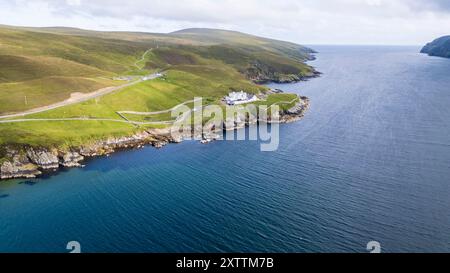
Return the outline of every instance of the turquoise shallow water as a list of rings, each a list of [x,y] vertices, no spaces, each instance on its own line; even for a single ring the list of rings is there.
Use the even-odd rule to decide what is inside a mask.
[[[0,252],[65,252],[67,241],[78,240],[86,252],[365,252],[367,242],[374,240],[381,242],[383,252],[450,251],[450,60],[417,54],[419,47],[320,47],[317,61],[312,62],[323,74],[321,78],[294,84],[272,86],[311,97],[311,108],[302,121],[281,126],[280,148],[275,152],[261,153],[258,142],[240,141],[215,142],[208,145],[191,142],[168,146],[161,150],[150,148],[116,153],[110,157],[90,160],[85,169],[73,169],[41,179],[2,182],[0,186]]]

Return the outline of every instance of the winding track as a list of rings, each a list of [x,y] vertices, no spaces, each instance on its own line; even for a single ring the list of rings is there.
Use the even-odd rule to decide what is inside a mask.
[[[144,69],[138,65],[139,63],[144,61],[147,54],[153,50],[153,48],[150,49],[149,49],[142,55],[141,59],[135,62],[134,66],[138,69],[140,69],[138,70]]]
[[[97,118],[52,118],[54,119],[49,118],[47,119],[24,119],[4,120],[0,120],[0,124],[5,123],[31,122],[52,121],[100,121],[115,122],[132,124],[139,125],[146,125],[165,124],[171,124],[174,122],[172,121],[168,121],[146,122],[142,122],[132,121],[120,119]]]
[[[165,121],[143,122],[133,121],[128,119],[128,118],[122,114],[148,115],[152,115],[166,113],[170,112],[179,107],[183,105],[197,101],[199,99],[194,99],[182,103],[175,106],[167,110],[158,111],[154,112],[146,112],[124,111],[120,111],[116,112],[122,119],[95,118],[85,118],[81,117],[77,118],[50,118],[22,119],[4,120],[0,120],[0,124],[11,123],[25,122],[54,121],[104,121],[113,122],[126,123],[136,125],[145,125],[168,124],[173,124],[175,121]],[[296,98],[291,101],[281,101],[274,104],[282,104],[286,103],[289,104],[294,102],[299,99]],[[183,119],[192,112],[190,111],[186,112],[181,119]]]
[[[144,115],[154,115],[168,113],[176,109],[181,106],[186,105],[186,104],[195,102],[202,99],[192,99],[194,100],[190,100],[177,105],[169,109],[160,111],[150,112],[145,112],[127,111],[119,111],[116,113],[121,114],[125,114]]]
[[[147,76],[145,80],[142,77],[135,81],[122,85],[113,87],[109,87],[103,88],[85,95],[81,98],[75,99],[69,99],[53,104],[13,114],[4,115],[0,116],[0,119],[22,117],[30,114],[34,114],[51,110],[65,106],[87,101],[88,100],[100,97],[123,88],[137,84],[146,80],[153,80],[164,75],[160,73],[155,73]],[[140,60],[136,61],[134,65],[140,70],[142,69],[137,64],[144,61],[147,54],[153,50],[153,48],[150,48],[143,54]]]
[[[74,99],[69,99],[64,101],[49,105],[13,114],[4,115],[0,116],[0,119],[6,119],[10,118],[23,117],[27,115],[39,113],[51,110],[65,106],[71,105],[83,102],[103,96],[113,92],[136,84],[148,80],[153,80],[164,75],[160,73],[155,73],[151,75],[144,78],[146,79],[140,78],[135,81],[119,86],[103,88],[91,93],[87,94],[80,98]],[[143,122],[131,121],[122,114],[149,115],[156,115],[170,112],[179,107],[196,101],[198,99],[194,99],[182,103],[166,110],[151,112],[121,111],[116,112],[122,119],[92,118],[59,118],[37,119],[24,119],[0,120],[0,123],[10,123],[40,121],[104,121],[124,123],[139,125],[166,124],[172,124],[173,121]],[[147,54],[153,50],[153,48],[146,50],[139,60],[134,63],[134,66],[140,70],[142,69],[138,64],[144,61]],[[275,104],[286,103],[291,103],[289,102],[279,102]]]
[[[112,122],[127,123],[135,125],[144,125],[167,124],[171,124],[175,121],[165,121],[143,122],[133,121],[126,118],[123,114],[149,115],[165,113],[169,112],[183,105],[196,101],[196,99],[184,102],[169,109],[155,112],[144,112],[124,111],[116,112],[122,119],[95,118],[85,118],[81,117],[77,118],[42,118],[26,119],[24,118],[20,119],[4,120],[0,120],[0,124],[11,123],[25,122],[54,121],[105,121]]]
[[[113,92],[136,84],[144,81],[141,77],[140,79],[126,84],[114,87],[109,87],[101,89],[86,95],[81,98],[75,99],[70,99],[60,102],[46,106],[41,107],[33,109],[18,113],[0,116],[0,119],[22,117],[27,115],[39,113],[69,105],[75,104],[87,101],[96,98],[106,95]],[[153,80],[164,75],[159,73],[155,73],[147,77],[147,80]]]

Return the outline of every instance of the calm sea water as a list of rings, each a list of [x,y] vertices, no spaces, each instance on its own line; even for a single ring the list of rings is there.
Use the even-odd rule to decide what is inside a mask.
[[[260,153],[258,142],[226,141],[204,145],[194,142],[171,145],[161,150],[151,148],[117,153],[110,157],[91,160],[85,169],[73,169],[42,179],[0,182],[0,251],[27,252],[65,252],[67,241],[78,240],[85,252],[365,252],[367,242],[374,240],[381,242],[383,252],[450,251],[450,60],[417,54],[419,48],[405,47],[315,47],[321,52],[312,64],[325,74],[320,78],[301,83],[271,86],[309,96],[313,105],[303,121],[281,126],[281,142],[278,152]]]

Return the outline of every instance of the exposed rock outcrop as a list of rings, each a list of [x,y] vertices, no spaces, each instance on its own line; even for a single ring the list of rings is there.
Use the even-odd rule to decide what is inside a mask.
[[[77,152],[67,152],[63,154],[61,160],[60,159],[60,164],[65,167],[81,167],[81,166],[80,162],[84,160],[84,157]]]
[[[169,129],[152,129],[150,130],[144,131],[128,137],[110,138],[104,141],[101,141],[82,146],[79,148],[78,152],[81,156],[88,157],[92,157],[106,155],[110,154],[119,149],[133,148],[137,148],[149,144],[157,148],[161,148],[171,142],[180,142],[180,139],[172,139]]]
[[[313,69],[312,67],[310,71],[301,72],[293,68],[290,69],[293,71],[287,71],[282,73],[265,64],[259,62],[255,62],[245,71],[243,71],[244,75],[249,79],[256,83],[262,84],[267,82],[284,83],[289,83],[308,80],[308,79],[317,77],[321,75],[321,73]]]
[[[58,152],[56,149],[51,150],[47,150],[42,148],[35,148],[29,147],[31,148],[26,149],[26,153],[30,161],[36,165],[43,169],[55,169],[59,167],[59,163]]]
[[[280,117],[280,122],[283,123],[287,123],[294,122],[300,120],[308,109],[310,104],[309,99],[306,97],[300,97],[300,99],[298,103],[291,108],[283,112]]]
[[[75,147],[68,151],[53,149],[30,147],[22,147],[20,150],[11,148],[6,148],[7,152],[5,158],[0,166],[0,179],[21,178],[33,178],[41,174],[42,171],[56,169],[63,167],[81,167],[81,163],[87,157],[91,157],[105,155],[112,153],[117,149],[134,148],[149,144],[154,146],[160,148],[172,141],[169,130],[165,129],[156,129],[142,132],[128,137],[110,138],[106,140],[84,145],[80,147]]]
[[[1,164],[0,171],[0,179],[21,178],[32,178],[37,176],[41,174],[37,166],[29,161],[28,157],[24,154],[12,149],[8,149],[8,155],[12,159],[9,161],[5,161]]]

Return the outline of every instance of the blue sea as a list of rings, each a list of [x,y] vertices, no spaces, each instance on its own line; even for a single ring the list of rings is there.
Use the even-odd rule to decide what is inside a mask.
[[[118,152],[111,156],[89,160],[86,168],[68,170],[38,179],[0,182],[0,252],[68,252],[65,245],[70,241],[79,241],[83,252],[365,252],[368,241],[379,241],[383,252],[450,252],[450,60],[418,54],[419,47],[316,46],[317,60],[309,63],[323,73],[321,77],[305,82],[269,86],[308,96],[311,100],[311,107],[302,121],[280,126],[280,146],[276,152],[261,152],[258,141],[218,141],[206,145],[191,141],[169,145],[160,150],[149,147],[138,150]]]

